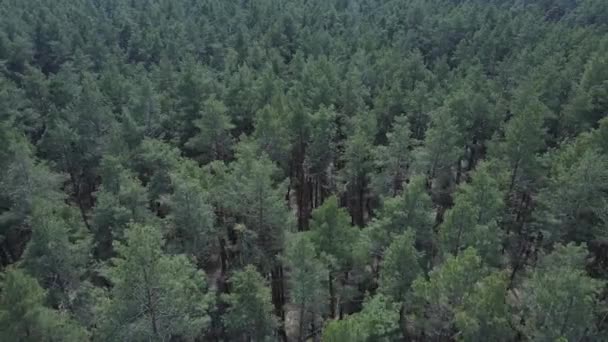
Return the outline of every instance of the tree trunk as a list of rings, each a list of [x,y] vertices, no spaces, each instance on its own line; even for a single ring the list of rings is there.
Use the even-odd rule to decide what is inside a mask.
[[[404,341],[408,341],[410,340],[407,328],[405,313],[405,308],[404,304],[401,304],[399,312],[399,324],[402,332],[403,338]]]
[[[335,310],[336,304],[335,291],[333,281],[333,276],[330,271],[329,274],[329,280],[328,278],[329,284],[329,301],[330,311],[329,311],[331,319],[335,318],[336,314]]]
[[[514,166],[511,177],[510,178],[510,182],[509,189],[508,193],[511,194],[513,190],[515,184],[515,180],[517,176],[517,174],[519,167],[519,161],[517,161]]]
[[[285,315],[284,306],[285,300],[284,296],[283,269],[281,265],[277,265],[279,266],[275,266],[271,272],[271,285],[272,299],[275,310],[276,316],[280,318],[283,323],[285,320]],[[282,324],[279,328],[279,334],[282,340],[286,340],[286,336],[285,329]]]
[[[76,178],[72,171],[68,174],[70,175],[70,179],[74,192],[75,199],[77,204],[84,224],[88,231],[91,232],[92,230],[90,225],[86,216],[86,211],[82,202],[81,196],[80,185],[76,179]]]
[[[220,265],[221,269],[220,270],[222,277],[226,274],[227,268],[227,254],[225,245],[226,243],[224,239],[223,238],[219,238],[220,254]]]
[[[364,182],[361,182],[361,185],[359,186],[358,193],[358,198],[357,202],[358,206],[357,211],[357,220],[356,225],[360,227],[363,227],[365,219],[365,203],[364,205],[365,199],[365,187]]]
[[[158,336],[157,318],[157,314],[155,309],[155,305],[153,302],[153,295],[150,288],[149,288],[148,284],[146,284],[146,299],[147,303],[148,311],[150,315],[150,322],[153,332],[155,336]],[[145,278],[144,278],[147,283],[147,274],[145,271],[144,271]]]
[[[524,239],[520,248],[520,249],[514,264],[512,267],[513,267],[511,274],[509,278],[509,284],[508,289],[512,289],[513,288],[516,275],[525,262],[525,257],[527,249],[527,244]]]
[[[305,314],[305,310],[304,305],[301,305],[300,308],[299,319],[298,336],[298,340],[299,342],[303,342],[304,340],[305,335],[304,332]]]
[[[455,183],[458,184],[459,184],[461,179],[462,173],[462,163],[460,159],[459,159],[457,163],[457,167]]]

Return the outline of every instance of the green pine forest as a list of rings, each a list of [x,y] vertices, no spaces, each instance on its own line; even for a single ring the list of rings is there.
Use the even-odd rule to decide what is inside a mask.
[[[520,341],[608,341],[608,0],[0,0],[0,341],[13,342],[174,342],[227,341],[247,342]]]

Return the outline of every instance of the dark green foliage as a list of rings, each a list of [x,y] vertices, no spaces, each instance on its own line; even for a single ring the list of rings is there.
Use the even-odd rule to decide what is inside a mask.
[[[10,269],[3,275],[2,294],[0,298],[0,336],[3,340],[12,341],[59,341],[74,342],[88,339],[88,334],[84,329],[70,319],[69,314],[50,309],[44,305],[46,293],[35,280],[19,270]]]
[[[222,160],[228,157],[231,151],[232,139],[230,132],[234,127],[227,115],[227,108],[223,103],[213,98],[203,102],[203,107],[199,114],[199,118],[194,121],[194,125],[198,128],[199,132],[186,143],[186,147],[201,155],[200,159],[204,162],[216,160]]]
[[[274,333],[274,329],[277,323],[276,318],[272,312],[273,308],[272,306],[270,288],[266,285],[264,280],[258,272],[250,265],[245,267],[243,271],[238,271],[230,277],[231,293],[224,295],[223,299],[229,306],[224,317],[224,323],[228,331],[233,338],[240,341],[248,341],[253,340],[260,341],[271,340]]]
[[[507,275],[503,272],[495,272],[480,280],[475,286],[474,291],[465,298],[462,305],[455,315],[455,323],[458,330],[462,332],[461,340],[474,341],[482,341],[488,339],[495,341],[508,341],[513,339],[515,332],[512,327],[512,310],[508,302],[508,291],[507,293],[508,280]]]
[[[218,231],[215,226],[215,215],[212,210],[212,208],[208,203],[207,196],[203,188],[194,180],[176,176],[174,182],[174,192],[169,201],[169,205],[171,210],[168,220],[170,225],[167,235],[171,245],[171,249],[196,257],[200,261],[204,261],[216,253],[219,239]]]
[[[367,299],[361,312],[351,315],[340,321],[330,321],[324,331],[323,336],[324,341],[340,342],[351,341],[390,341],[397,336],[398,322],[399,316],[397,306],[392,303],[390,299],[380,294]]]
[[[417,247],[421,249],[430,249],[433,242],[433,224],[432,201],[425,188],[426,184],[425,178],[421,176],[415,176],[410,181],[403,193],[396,197],[392,198],[386,199],[377,220],[370,224],[370,228],[375,248],[382,250],[388,246],[396,235],[403,233],[408,229],[412,229],[415,233]]]
[[[383,262],[381,266],[380,283],[380,292],[392,297],[395,302],[403,302],[410,289],[411,284],[421,271],[418,260],[419,256],[414,246],[413,232],[409,231],[401,235],[396,237],[384,254]]]
[[[172,338],[182,338],[186,340],[192,340],[201,333],[209,324],[208,312],[212,299],[207,292],[207,286],[204,275],[183,255],[174,256],[164,255],[162,248],[163,242],[159,228],[149,225],[132,224],[126,231],[126,242],[116,246],[118,256],[111,261],[111,266],[107,271],[109,279],[113,285],[108,297],[100,303],[100,322],[96,334],[101,341],[112,341],[117,339],[136,340],[166,340]]]
[[[311,326],[318,326],[323,315],[327,310],[327,299],[329,295],[327,283],[328,277],[328,271],[327,267],[317,256],[316,250],[307,233],[299,233],[292,237],[285,254],[286,264],[290,270],[289,286],[291,295],[291,300],[298,308],[299,319],[298,336],[299,340],[304,340],[308,333]]]
[[[366,341],[607,340],[606,281],[608,274],[608,8],[605,0],[293,0],[220,1],[158,0],[134,1],[0,0],[0,273],[4,278],[0,309],[0,340],[14,341]]]
[[[413,296],[413,313],[411,318],[418,329],[428,336],[435,338],[445,338],[450,336],[454,322],[454,315],[458,312],[458,308],[463,305],[470,291],[474,291],[476,282],[482,278],[485,272],[482,267],[481,260],[474,248],[468,248],[456,257],[449,257],[442,265],[438,266],[431,271],[428,278],[420,277],[412,284]]]
[[[585,246],[570,245],[556,245],[556,250],[543,258],[538,268],[523,285],[524,295],[522,303],[523,310],[522,314],[528,324],[522,329],[530,339],[542,341],[559,340],[574,340],[597,335],[593,321],[594,314],[598,308],[597,294],[605,284],[588,276],[580,267],[584,264],[586,253]]]
[[[240,260],[243,266],[249,263],[256,265],[261,269],[268,270],[274,265],[279,253],[283,250],[285,236],[285,232],[290,229],[292,222],[287,206],[282,199],[285,187],[284,183],[276,184],[273,178],[279,173],[276,165],[271,162],[266,155],[258,152],[258,145],[254,142],[243,142],[237,149],[237,160],[230,165],[231,171],[223,189],[225,200],[223,206],[229,210],[240,223],[237,233],[250,237],[243,240],[238,252],[243,254]],[[248,243],[247,239],[252,239]]]
[[[44,286],[49,292],[49,301],[53,306],[64,308],[73,312],[83,313],[91,308],[83,307],[86,295],[86,290],[88,285],[85,276],[89,262],[91,241],[89,232],[84,229],[81,219],[74,208],[64,207],[53,207],[47,204],[37,204],[31,217],[32,231],[32,237],[24,254],[22,266]]]
[[[387,146],[378,146],[375,152],[376,156],[376,164],[379,169],[379,173],[374,178],[375,187],[377,192],[382,195],[388,195],[395,196],[401,192],[403,183],[408,177],[408,172],[411,166],[413,160],[412,155],[412,149],[413,143],[411,136],[410,125],[406,116],[399,116],[395,118],[391,132],[386,134],[388,142]]]

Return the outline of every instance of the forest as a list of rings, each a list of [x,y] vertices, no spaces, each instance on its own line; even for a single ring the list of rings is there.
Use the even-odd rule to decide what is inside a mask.
[[[608,341],[608,0],[0,0],[0,342],[169,342],[234,341],[241,342],[536,341]]]

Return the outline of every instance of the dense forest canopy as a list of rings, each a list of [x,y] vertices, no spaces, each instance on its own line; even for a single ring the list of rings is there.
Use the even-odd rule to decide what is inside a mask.
[[[608,21],[607,0],[2,0],[0,10],[0,341],[13,341],[593,341],[608,340]]]

